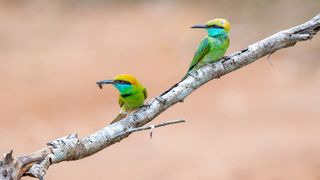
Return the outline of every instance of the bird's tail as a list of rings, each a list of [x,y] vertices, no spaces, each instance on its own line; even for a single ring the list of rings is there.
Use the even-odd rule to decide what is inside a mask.
[[[179,85],[178,84],[188,77],[189,74],[187,73],[182,79],[171,87],[160,95],[161,96],[167,93],[175,87]]]
[[[112,124],[121,120],[127,116],[127,113],[119,113],[118,116],[109,124]]]

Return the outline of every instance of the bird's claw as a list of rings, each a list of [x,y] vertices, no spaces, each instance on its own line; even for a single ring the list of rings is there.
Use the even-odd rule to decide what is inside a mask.
[[[229,56],[223,56],[222,60],[223,59],[221,62],[222,63],[223,63],[228,60],[232,58]]]

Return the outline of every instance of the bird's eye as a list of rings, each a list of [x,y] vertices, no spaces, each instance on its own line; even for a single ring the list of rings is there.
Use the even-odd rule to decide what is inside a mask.
[[[224,29],[225,28],[220,26],[213,24],[215,25],[209,26],[212,28]]]
[[[122,84],[131,84],[129,82],[122,80],[117,80],[117,83]]]

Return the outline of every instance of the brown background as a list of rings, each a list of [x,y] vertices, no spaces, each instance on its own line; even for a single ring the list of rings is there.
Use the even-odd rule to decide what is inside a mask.
[[[120,73],[134,74],[148,89],[150,98],[158,95],[180,79],[184,74],[199,42],[206,33],[201,30],[195,30],[188,28],[194,24],[201,23],[216,17],[223,17],[231,22],[231,44],[227,54],[244,48],[248,45],[281,30],[300,24],[319,13],[320,2],[316,0],[255,1],[251,0],[235,1],[108,1],[70,0],[66,1],[32,0],[0,1],[0,82],[1,86],[0,121],[0,153],[4,153],[14,148],[15,155],[26,154],[42,148],[50,140],[75,132],[82,137],[103,127],[115,117],[119,110],[116,91],[112,86],[99,90],[94,81],[113,77]],[[294,47],[277,52],[270,57],[271,66],[265,57],[255,63],[207,84],[188,97],[184,103],[177,104],[159,116],[153,123],[185,117],[188,123],[157,129],[154,133],[154,138],[150,140],[148,132],[139,132],[91,157],[79,161],[58,164],[51,167],[45,179],[100,179],[153,180],[173,179],[178,180],[209,180],[213,179],[226,180],[315,180],[320,178],[320,39],[318,34],[312,41],[300,43]]]

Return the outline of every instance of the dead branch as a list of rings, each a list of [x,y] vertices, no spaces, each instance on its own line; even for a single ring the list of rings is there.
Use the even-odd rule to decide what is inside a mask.
[[[64,161],[76,160],[81,159],[96,153],[101,150],[129,136],[132,132],[152,128],[152,126],[139,128],[151,121],[161,113],[178,102],[182,102],[185,98],[195,90],[212,79],[220,77],[247,65],[266,55],[271,54],[283,48],[294,46],[297,42],[309,40],[320,30],[320,13],[317,16],[305,23],[290,29],[284,30],[251,45],[244,50],[235,53],[220,60],[220,61],[207,65],[195,72],[190,73],[189,76],[167,92],[149,101],[146,105],[124,119],[116,123],[107,126],[83,138],[78,138],[76,134],[71,134],[48,143],[46,147],[36,152],[26,156],[16,157],[12,157],[12,151],[6,154],[0,164],[0,179],[19,179],[23,176],[28,175],[42,179],[50,165]]]

